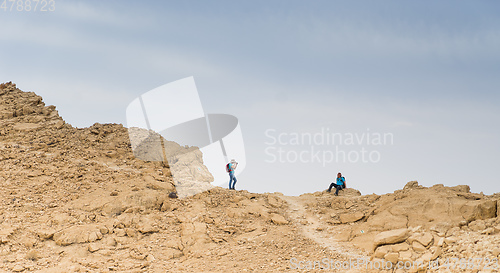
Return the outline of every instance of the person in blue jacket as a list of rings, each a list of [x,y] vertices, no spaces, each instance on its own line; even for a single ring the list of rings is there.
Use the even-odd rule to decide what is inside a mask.
[[[237,181],[236,177],[235,176],[234,171],[236,168],[238,164],[233,158],[226,166],[226,170],[229,174],[230,179],[229,182],[229,189],[235,190],[235,185]]]
[[[340,189],[342,189],[346,188],[345,178],[342,176],[340,172],[339,172],[337,176],[336,182],[332,182],[329,187],[327,191],[327,192],[331,192],[332,187],[335,187],[336,189],[335,195],[338,196],[338,193]]]

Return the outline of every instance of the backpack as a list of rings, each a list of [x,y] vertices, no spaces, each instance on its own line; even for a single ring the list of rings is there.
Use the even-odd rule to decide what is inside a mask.
[[[226,171],[229,172],[231,171],[231,167],[229,162],[226,166]]]
[[[344,177],[341,178],[344,178],[343,182],[342,189],[345,189],[346,188],[346,184],[345,179]]]

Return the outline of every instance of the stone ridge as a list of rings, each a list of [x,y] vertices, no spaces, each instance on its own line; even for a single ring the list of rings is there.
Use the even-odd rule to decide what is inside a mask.
[[[134,157],[126,128],[119,124],[95,124],[88,128],[75,128],[64,122],[54,106],[46,106],[41,97],[32,92],[22,92],[11,82],[0,85],[0,210],[0,272],[93,272],[115,271],[124,272],[201,272],[206,271],[229,272],[240,271],[242,267],[252,270],[266,271],[285,270],[290,263],[282,257],[310,258],[319,259],[324,254],[296,231],[294,226],[286,220],[286,203],[272,194],[255,194],[244,191],[231,191],[217,187],[184,199],[169,198],[169,194],[176,190],[169,165],[163,162],[146,162]],[[191,162],[200,156],[191,154],[185,158]],[[185,182],[182,187],[191,187]],[[179,162],[184,163],[180,155]]]

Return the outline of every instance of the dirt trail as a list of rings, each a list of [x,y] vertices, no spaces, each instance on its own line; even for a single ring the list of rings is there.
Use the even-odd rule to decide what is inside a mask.
[[[315,215],[307,211],[304,200],[297,196],[279,196],[289,204],[289,211],[288,213],[290,218],[299,228],[304,236],[314,241],[319,245],[328,249],[333,252],[333,256],[328,258],[335,259],[346,260],[350,258],[351,260],[362,259],[368,261],[369,257],[356,250],[351,247],[345,245],[345,242],[341,242],[334,238],[333,237],[331,232],[342,232],[336,227],[329,227],[320,221],[320,219]],[[352,270],[346,272],[356,272],[358,271],[353,270]]]

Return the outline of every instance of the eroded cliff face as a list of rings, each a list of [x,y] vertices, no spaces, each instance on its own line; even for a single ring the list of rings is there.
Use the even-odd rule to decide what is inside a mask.
[[[268,194],[254,194],[243,191],[232,191],[212,187],[209,182],[213,179],[203,164],[201,152],[194,147],[183,147],[165,140],[171,153],[175,153],[176,162],[148,162],[136,158],[131,150],[128,130],[119,124],[95,124],[88,128],[74,128],[60,117],[54,106],[46,106],[41,97],[31,92],[23,92],[10,82],[0,85],[0,184],[3,189],[0,193],[0,256],[0,271],[43,271],[60,272],[83,271],[146,271],[150,272],[183,271],[238,271],[242,268],[267,269],[285,269],[289,262],[282,258],[298,251],[304,255],[319,252],[295,231],[285,218],[285,202]],[[182,194],[182,189],[188,198],[173,199],[168,197],[171,192]],[[171,175],[171,168],[177,168],[175,180]]]

